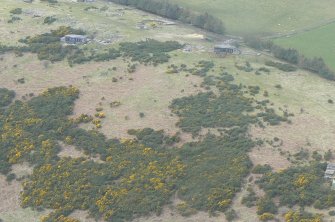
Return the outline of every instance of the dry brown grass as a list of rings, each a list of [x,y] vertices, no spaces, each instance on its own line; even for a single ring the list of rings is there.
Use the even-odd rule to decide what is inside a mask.
[[[6,181],[6,177],[2,175],[0,175],[0,191],[1,189],[0,196],[0,214],[5,213],[12,212],[21,208],[20,206],[19,195],[21,190],[21,186],[19,182],[15,181],[15,180],[9,183]]]
[[[59,157],[69,157],[74,158],[87,157],[84,153],[75,148],[74,146],[68,145],[62,142],[59,142],[60,147],[61,145],[61,150],[58,154]]]
[[[291,165],[291,164],[287,159],[285,156],[281,155],[279,151],[268,145],[264,145],[266,146],[258,147],[254,148],[249,154],[249,156],[254,165],[258,165],[258,164],[262,165],[267,164],[271,166],[274,170],[274,171],[278,171],[284,169],[285,169]]]
[[[77,102],[74,110],[75,114],[85,113],[93,115],[96,113],[95,108],[102,107],[106,117],[103,121],[102,128],[102,132],[109,137],[130,137],[127,133],[127,129],[136,129],[148,127],[158,130],[163,129],[166,133],[171,135],[180,130],[175,125],[179,119],[175,116],[172,116],[168,107],[171,101],[175,98],[186,96],[197,93],[201,90],[192,86],[201,82],[201,78],[172,75],[165,74],[165,65],[158,68],[140,66],[137,71],[130,76],[126,73],[122,79],[112,83],[112,79],[106,79],[102,81],[92,82],[90,86],[81,88],[81,94],[80,98]],[[109,104],[114,101],[118,101],[122,104],[118,107],[111,108]],[[139,115],[141,111],[145,115],[142,119]],[[184,92],[180,92],[183,88]],[[100,99],[104,96],[104,100]]]
[[[313,115],[306,113],[298,114],[294,117],[290,118],[292,120],[292,124],[283,124],[276,126],[267,126],[264,130],[259,128],[255,128],[250,132],[253,136],[262,138],[271,139],[277,137],[283,140],[283,146],[280,148],[284,151],[288,151],[292,154],[299,151],[303,147],[311,151],[319,151],[323,153],[330,149],[333,149],[335,141],[335,135],[334,133],[335,123],[331,121],[327,121],[325,118]]]

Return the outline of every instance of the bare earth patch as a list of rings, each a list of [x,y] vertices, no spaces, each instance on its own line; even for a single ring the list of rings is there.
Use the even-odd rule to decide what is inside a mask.
[[[21,186],[19,182],[15,181],[15,180],[9,183],[6,181],[6,177],[2,175],[0,175],[0,191],[1,189],[0,196],[1,201],[0,204],[0,216],[2,213],[6,213],[20,209],[20,205],[19,196],[21,190]]]
[[[278,171],[284,169],[285,169],[291,165],[291,164],[286,158],[286,157],[281,155],[278,150],[275,149],[268,145],[267,146],[257,147],[252,150],[249,154],[249,156],[254,165],[258,165],[258,164],[262,165],[267,164],[271,166],[274,170],[274,171]]]
[[[60,147],[61,145],[61,150],[58,154],[59,157],[69,157],[74,158],[87,157],[84,153],[76,149],[74,146],[68,145],[62,142],[59,142]]]
[[[28,164],[29,163],[23,162],[25,163],[16,164],[12,166],[12,169],[11,173],[14,173],[17,177],[18,178],[32,174],[33,170],[33,167]]]

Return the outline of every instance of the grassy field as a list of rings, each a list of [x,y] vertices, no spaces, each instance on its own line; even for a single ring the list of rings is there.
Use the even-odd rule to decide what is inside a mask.
[[[88,63],[71,67],[65,62],[50,63],[47,67],[32,54],[26,54],[22,57],[16,57],[12,54],[1,55],[0,68],[0,87],[4,87],[17,91],[17,99],[33,91],[35,95],[49,87],[73,85],[80,89],[81,93],[75,107],[75,114],[94,114],[96,108],[102,107],[106,114],[101,131],[109,137],[125,137],[127,129],[150,127],[157,129],[163,129],[170,134],[174,134],[178,129],[175,125],[179,118],[172,116],[168,106],[173,99],[194,94],[200,91],[201,78],[182,72],[178,74],[166,74],[167,66],[172,63],[178,65],[183,63],[191,67],[200,60],[212,60],[217,66],[210,74],[214,75],[220,72],[220,66],[225,67],[225,71],[233,75],[236,83],[261,87],[257,99],[271,99],[276,110],[282,109],[294,113],[291,124],[283,124],[279,126],[251,129],[250,134],[254,137],[269,139],[277,137],[284,141],[281,150],[294,153],[304,146],[312,151],[316,150],[322,153],[332,148],[335,141],[334,129],[335,125],[335,105],[327,103],[328,98],[335,100],[335,84],[312,74],[301,70],[290,73],[284,73],[274,68],[270,68],[270,74],[255,75],[255,71],[264,65],[264,61],[274,59],[266,56],[234,56],[223,58],[216,57],[208,51],[215,43],[207,42],[196,36],[208,34],[187,26],[162,26],[156,29],[138,30],[135,25],[140,21],[158,17],[135,10],[123,10],[123,16],[112,15],[123,7],[108,3],[109,11],[101,12],[100,10],[84,11],[88,4],[79,4],[68,1],[63,1],[55,6],[50,6],[36,1],[32,4],[25,4],[20,1],[3,0],[5,6],[0,8],[0,42],[12,45],[17,44],[17,40],[28,35],[43,33],[62,25],[69,25],[85,29],[98,40],[116,35],[121,37],[111,46],[117,46],[118,41],[137,41],[150,37],[160,40],[176,40],[205,48],[206,52],[198,51],[190,53],[179,51],[171,53],[172,58],[169,63],[153,67],[140,65],[134,73],[127,73],[127,64],[121,58],[110,62]],[[229,31],[236,34],[251,32],[283,32],[302,27],[331,18],[335,3],[328,0],[316,1],[276,1],[262,0],[253,5],[254,1],[230,0],[202,1],[196,0],[191,3],[199,10],[205,8],[221,16],[226,22]],[[290,38],[278,39],[278,43],[287,46],[299,45],[302,41],[300,50],[308,55],[313,56],[313,48],[320,49],[320,53],[329,53],[326,60],[329,64],[334,58],[335,45],[325,47],[322,41],[332,42],[335,34],[329,35],[335,29],[333,24],[314,31]],[[0,197],[0,217],[6,221],[20,221],[35,222],[41,213],[19,208],[18,198],[11,198],[8,203],[3,201],[9,195],[17,197],[21,189],[19,183],[8,185],[4,178],[0,178],[0,186],[4,191]],[[250,154],[251,160],[256,164],[271,164],[276,171],[286,167],[290,164],[278,150],[266,146],[253,150]],[[208,214],[202,212],[188,219],[181,218],[175,211],[167,208],[161,217],[141,218],[137,221],[225,221],[222,215],[217,218],[210,218]],[[241,194],[234,200],[234,207],[242,212],[238,212],[240,221],[257,221],[255,209],[246,209],[240,204]],[[9,10],[22,6],[24,13],[20,16],[23,20],[8,25]],[[251,62],[254,72],[246,72],[236,69],[235,63],[242,65],[247,61]],[[50,26],[42,24],[44,16],[55,15],[59,20]],[[111,109],[109,102],[120,101],[122,106]],[[30,10],[44,15],[35,19]],[[100,8],[108,4],[98,0],[96,6]],[[25,78],[25,84],[16,83],[19,78]],[[270,96],[265,98],[262,93],[266,90]],[[145,118],[139,118],[139,112],[144,112]],[[308,5],[312,10],[297,5]],[[234,9],[242,6],[242,10],[238,12]],[[113,67],[117,67],[117,71],[108,71]],[[275,88],[279,83],[283,89]],[[323,16],[319,15],[322,8]],[[318,36],[328,36],[322,39]],[[307,54],[310,48],[312,54]],[[115,83],[113,78],[119,78]],[[276,157],[275,164],[272,157]]]
[[[335,23],[333,23],[328,25],[321,27],[317,29],[306,32],[288,37],[280,38],[275,40],[275,44],[276,43],[285,47],[290,47],[298,49],[301,53],[309,57],[322,57],[328,65],[330,67],[335,71],[335,41],[334,43],[335,35]]]
[[[237,35],[254,34],[284,33],[294,30],[298,30],[318,24],[328,20],[335,19],[334,12],[335,6],[335,2],[331,0],[322,0],[318,1],[308,0],[284,0],[280,1],[272,0],[191,0],[169,0],[171,1],[201,12],[205,11],[222,19],[226,25],[228,33]]]

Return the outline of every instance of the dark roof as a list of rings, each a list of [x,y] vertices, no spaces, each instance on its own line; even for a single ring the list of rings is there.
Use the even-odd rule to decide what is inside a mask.
[[[216,45],[215,48],[219,48],[224,49],[228,48],[231,49],[238,49],[234,46],[229,44],[219,44],[221,45]]]
[[[76,38],[83,38],[81,39],[88,38],[86,36],[82,35],[68,34],[70,35],[66,35],[65,37]]]

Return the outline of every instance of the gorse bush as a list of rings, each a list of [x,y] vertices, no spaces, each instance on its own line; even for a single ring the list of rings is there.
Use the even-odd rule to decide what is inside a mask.
[[[11,103],[15,96],[15,92],[7,89],[5,88],[0,88],[0,108],[3,107],[7,106]]]
[[[23,190],[20,197],[22,207],[45,208],[52,210],[42,221],[71,221],[70,214],[76,210],[88,211],[93,218],[116,222],[129,221],[135,217],[148,215],[152,213],[160,214],[164,206],[170,202],[172,196],[177,193],[179,197],[186,204],[183,213],[191,213],[195,210],[201,210],[213,213],[217,211],[225,212],[229,209],[236,194],[241,188],[244,179],[250,172],[252,164],[247,153],[257,144],[248,136],[248,130],[251,125],[263,121],[256,113],[261,109],[266,110],[267,103],[259,103],[257,108],[254,100],[244,96],[242,85],[231,84],[232,78],[227,72],[216,77],[207,76],[202,86],[217,87],[219,94],[209,92],[174,100],[171,105],[172,111],[180,117],[179,125],[183,131],[190,132],[196,137],[203,128],[218,128],[222,135],[206,134],[202,140],[185,144],[180,148],[175,148],[174,144],[180,141],[178,133],[171,136],[165,135],[163,131],[156,131],[152,129],[129,130],[129,134],[134,135],[136,139],[108,139],[101,133],[96,130],[87,130],[80,128],[79,124],[92,122],[97,128],[101,128],[101,120],[85,115],[70,119],[67,117],[72,114],[75,100],[79,97],[79,90],[72,86],[51,88],[25,102],[19,100],[12,103],[13,93],[7,90],[2,90],[4,95],[10,95],[0,113],[0,172],[9,176],[12,164],[27,162],[34,166],[33,172],[23,183]],[[62,157],[58,155],[61,150],[60,141],[73,146],[84,154],[81,158]],[[163,46],[165,53],[177,47],[175,43],[160,44],[155,42],[154,45]],[[144,44],[145,52],[158,50],[157,48],[149,49],[153,45],[142,42],[132,48]],[[201,62],[201,67],[211,67],[211,63]],[[276,116],[275,112],[271,111],[271,116]],[[97,112],[104,111],[97,108]]]
[[[128,42],[120,44],[120,51],[124,57],[127,57],[131,59],[131,61],[136,62],[136,61],[147,65],[147,64],[158,65],[158,64],[168,62],[170,57],[167,53],[179,49],[183,47],[183,46],[177,42],[173,41],[162,42],[152,39],[147,39],[146,41],[142,41],[133,43]]]
[[[145,215],[151,212],[160,212],[163,205],[167,203],[175,188],[177,178],[184,174],[184,165],[178,157],[171,151],[163,149],[154,149],[132,140],[108,140],[101,134],[95,131],[87,131],[77,127],[80,122],[85,121],[85,117],[81,117],[77,120],[71,120],[66,117],[72,113],[75,98],[78,98],[79,91],[73,87],[60,87],[47,90],[40,95],[27,102],[16,101],[3,111],[0,116],[0,134],[2,139],[0,143],[1,150],[0,157],[1,173],[6,174],[10,171],[10,165],[25,161],[35,166],[33,173],[23,185],[23,191],[21,197],[21,202],[23,207],[48,208],[56,210],[43,219],[47,221],[59,221],[58,218],[67,216],[76,209],[87,210],[94,216],[99,217],[103,216],[106,221],[120,221],[129,220],[135,215]],[[73,144],[77,149],[82,150],[88,155],[99,155],[104,162],[99,163],[83,158],[61,158],[57,155],[61,149],[57,141],[62,141]],[[170,137],[163,137],[165,142]]]
[[[323,209],[335,206],[335,191],[331,190],[329,185],[326,185],[325,179],[323,178],[326,164],[315,163],[309,166],[305,166],[291,167],[279,173],[269,173],[265,175],[257,182],[262,189],[264,189],[267,195],[272,198],[279,197],[280,205],[288,206],[291,207],[295,205],[303,206],[310,206],[314,205],[315,208]]]

